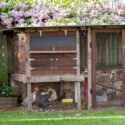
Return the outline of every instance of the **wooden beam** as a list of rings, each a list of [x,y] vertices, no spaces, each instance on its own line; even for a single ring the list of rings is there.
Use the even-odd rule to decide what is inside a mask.
[[[125,108],[125,28],[123,28],[122,31],[122,57],[123,71],[123,79],[122,92],[122,104]]]
[[[30,80],[31,76],[31,69],[30,71],[31,64],[29,58],[30,60],[30,36],[28,32],[26,35],[25,41],[26,39],[26,52],[27,56],[25,57],[27,57],[26,68],[26,73],[27,87],[27,92],[28,100],[28,104],[27,108],[30,113],[32,110],[32,104],[31,99],[32,101],[31,92],[31,78]]]
[[[77,78],[81,77],[80,76],[80,38],[79,31],[76,31],[76,43],[77,57]],[[80,110],[81,110],[81,91],[80,82],[76,82],[77,86],[76,84],[77,90],[77,97],[78,95],[77,100],[77,109]]]
[[[79,78],[75,75],[58,75],[46,76],[48,75],[44,76],[40,75],[34,75],[36,76],[33,75],[30,77],[30,82],[33,83],[46,82],[44,83],[49,82],[60,82],[64,81],[62,82],[67,81],[71,82],[80,81],[78,82],[84,81],[84,76],[82,75],[79,76]],[[27,76],[26,75],[18,74],[15,73],[11,75],[11,76],[13,80],[25,83],[27,83],[29,80],[27,80]]]
[[[26,75],[24,75],[15,73],[11,75],[11,79],[17,81],[21,82],[26,83]]]
[[[91,78],[92,77],[91,74],[91,65],[92,67],[91,63],[92,65],[91,60],[91,53],[92,55],[90,46],[91,42],[91,28],[90,27],[88,28],[87,39],[88,49],[86,50],[88,50],[87,54],[88,52],[87,56],[88,55],[87,59],[89,60],[87,60],[88,66],[88,108],[89,110],[92,106],[92,97],[90,91],[92,87],[92,83]]]
[[[25,29],[14,29],[14,33],[20,33],[25,31]]]
[[[28,32],[26,35],[26,55],[27,59],[26,66],[26,74],[29,78],[31,76],[31,72],[30,67],[31,67],[30,60],[30,36]]]
[[[29,83],[31,82],[27,83],[27,90],[28,102],[28,108],[27,106],[28,112],[30,112],[32,111],[32,102],[31,89],[31,83]]]
[[[62,27],[61,29],[60,27],[60,31],[66,31],[64,30],[71,31],[79,31],[79,28],[75,28],[71,27],[73,28],[69,27],[71,28],[66,27]]]
[[[81,91],[80,82],[76,82],[77,92],[77,110],[81,110]]]
[[[59,31],[59,28],[57,27],[50,27],[46,28],[48,27],[45,27],[41,28],[37,28],[37,32],[44,31]]]
[[[30,33],[38,31],[35,29],[37,28],[26,28],[25,31],[26,32]]]
[[[46,76],[42,76],[38,75],[40,76],[31,76],[31,82],[35,83],[42,82],[59,82],[63,81],[63,82],[67,81],[71,82],[80,81],[78,82],[83,81],[84,81],[84,76],[80,75],[78,78],[76,75],[58,75]]]
[[[16,81],[11,78],[11,85],[13,88],[16,84]]]
[[[88,77],[89,79],[87,80],[90,80],[91,77],[91,83],[92,87],[91,85],[92,91],[92,103],[91,104],[93,107],[94,109],[96,106],[96,37],[95,39],[96,34],[95,30],[92,30],[91,34],[92,34],[90,38],[91,38],[92,46],[91,55],[91,66],[90,68],[89,66],[89,73],[91,68],[91,74],[90,73]],[[88,47],[90,46],[89,44]],[[90,63],[90,62],[87,62],[89,63]],[[90,64],[88,65],[90,66],[90,65]],[[90,90],[89,91],[90,93]]]
[[[91,29],[95,32],[106,32],[115,33],[113,32],[118,33],[122,32],[121,31],[121,28],[111,29],[110,29],[98,28],[100,29],[96,28]]]
[[[75,51],[68,50],[70,51],[30,51],[30,53],[77,53],[77,51],[73,50]]]

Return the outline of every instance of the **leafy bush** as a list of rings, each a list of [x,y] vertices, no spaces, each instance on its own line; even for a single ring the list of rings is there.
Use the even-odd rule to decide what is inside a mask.
[[[0,96],[5,96],[14,95],[17,94],[13,91],[13,87],[7,86],[2,86],[4,87],[0,87]]]

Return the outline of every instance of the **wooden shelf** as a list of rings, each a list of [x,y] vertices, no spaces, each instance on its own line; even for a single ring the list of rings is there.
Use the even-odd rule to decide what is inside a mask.
[[[73,82],[80,81],[78,82],[84,81],[84,76],[82,75],[81,74],[78,78],[78,76],[74,74],[75,75],[68,74],[64,74],[66,75],[43,75],[45,76],[41,75],[31,75],[30,80],[31,83],[38,83],[45,82],[43,83],[50,82],[63,82],[61,81],[65,82],[69,81],[67,82]],[[26,75],[18,74],[15,73],[11,75],[13,80],[25,83],[28,83],[29,80],[27,80],[27,76]]]
[[[30,51],[31,55],[33,53],[37,53],[35,54],[40,53],[77,53],[77,51],[75,50],[71,51],[73,50],[69,51],[65,50],[67,51]]]

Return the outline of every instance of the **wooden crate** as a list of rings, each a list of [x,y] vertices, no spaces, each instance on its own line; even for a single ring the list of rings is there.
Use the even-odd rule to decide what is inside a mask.
[[[17,97],[0,97],[0,109],[5,109],[17,107]]]

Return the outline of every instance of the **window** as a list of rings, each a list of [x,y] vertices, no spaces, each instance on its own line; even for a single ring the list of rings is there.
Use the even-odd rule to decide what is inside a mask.
[[[122,34],[120,33],[106,33],[102,32],[100,33],[96,33],[96,64],[97,68],[101,68],[105,67],[110,68],[115,67],[113,68],[118,67],[122,65],[122,47],[121,49],[122,43]]]
[[[31,37],[31,46],[58,46],[56,47],[61,46],[75,46],[75,42],[76,40],[75,36],[44,36],[40,37],[34,36],[35,37]]]

